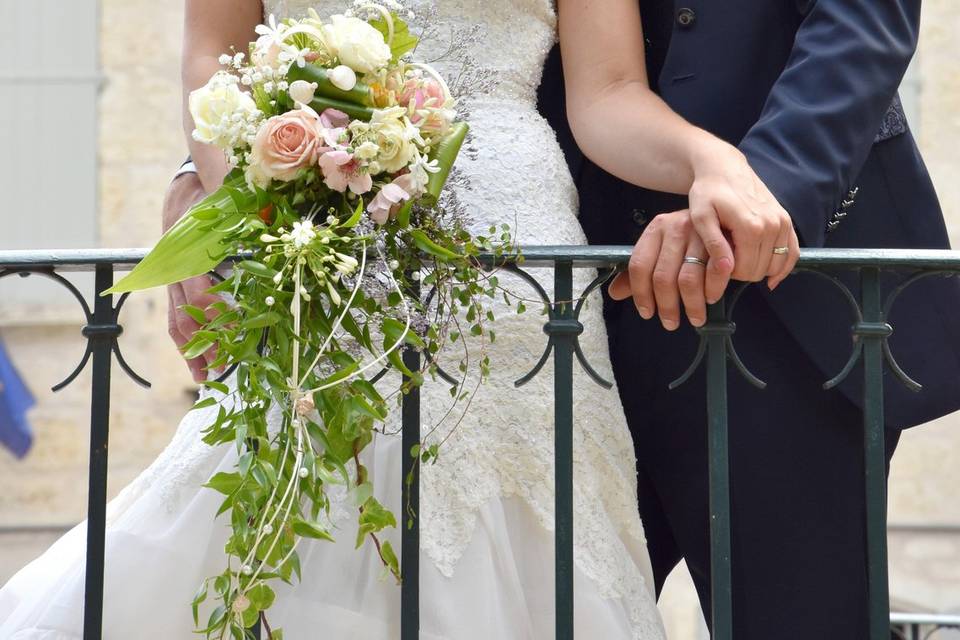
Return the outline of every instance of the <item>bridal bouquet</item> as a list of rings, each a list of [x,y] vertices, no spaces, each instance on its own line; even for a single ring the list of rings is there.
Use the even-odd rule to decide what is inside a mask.
[[[186,359],[217,350],[211,369],[235,368],[236,385],[209,380],[205,386],[226,397],[205,397],[194,408],[219,407],[203,438],[209,445],[232,443],[239,453],[235,469],[212,476],[206,486],[225,495],[219,514],[228,513],[233,528],[225,549],[228,560],[224,572],[205,581],[193,602],[194,619],[205,636],[243,638],[274,601],[273,582],[299,576],[298,543],[304,538],[332,540],[330,488],[346,492],[358,515],[357,547],[370,540],[389,574],[402,579],[396,552],[376,534],[396,524],[396,516],[376,499],[359,455],[383,426],[396,399],[436,370],[433,357],[446,346],[494,339],[484,299],[496,293],[496,278],[481,270],[478,254],[512,251],[508,229],[491,229],[489,238],[469,233],[444,187],[469,127],[458,119],[457,103],[444,79],[429,66],[411,61],[418,42],[392,3],[359,5],[353,10],[323,20],[314,10],[304,19],[261,24],[248,51],[222,55],[220,71],[188,98],[197,140],[223,149],[232,168],[222,187],[192,208],[110,293],[147,289],[210,272],[226,259],[240,255],[228,275],[211,289],[225,298],[208,309],[184,308],[202,327],[183,348]],[[483,356],[462,359],[460,384],[451,384],[452,403],[466,396],[467,360],[485,375],[489,364]],[[399,354],[405,347],[421,350],[428,365],[423,371],[408,370]],[[404,374],[391,393],[373,383],[386,366]],[[198,621],[198,608],[211,591],[220,602],[204,624]],[[438,444],[423,443],[408,454],[423,462],[436,457]],[[274,639],[282,634],[265,626]]]

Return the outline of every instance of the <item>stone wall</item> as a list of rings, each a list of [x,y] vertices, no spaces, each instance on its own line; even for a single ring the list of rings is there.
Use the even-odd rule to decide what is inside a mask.
[[[151,0],[101,0],[101,57],[106,82],[100,103],[100,245],[107,247],[148,246],[158,237],[162,194],[171,174],[186,152],[180,127],[179,52],[183,3]],[[89,376],[87,372],[65,391],[53,395],[48,388],[68,373],[83,351],[76,317],[52,319],[39,328],[5,315],[0,332],[39,400],[31,416],[37,443],[27,459],[19,462],[0,450],[0,582],[51,542],[64,526],[77,522],[85,515]],[[890,503],[892,595],[900,609],[960,612],[960,502],[954,497],[960,481],[960,419],[950,418],[906,434],[893,466]],[[149,463],[170,438],[192,398],[194,388],[165,331],[166,302],[161,293],[132,296],[123,314],[126,331],[120,341],[130,363],[154,383],[153,390],[142,390],[119,373],[114,377],[109,490],[111,497]],[[943,203],[954,240],[960,240],[960,159],[955,147],[960,139],[960,18],[952,0],[927,0],[924,5],[923,39],[916,68],[919,118],[913,124]],[[685,571],[672,576],[663,603],[673,640],[705,639],[698,607]],[[51,296],[64,295],[50,286]]]

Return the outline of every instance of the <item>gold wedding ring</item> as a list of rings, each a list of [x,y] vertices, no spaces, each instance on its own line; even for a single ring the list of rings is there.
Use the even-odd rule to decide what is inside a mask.
[[[705,267],[707,266],[707,262],[699,257],[691,256],[686,256],[683,260],[684,263],[691,264],[696,264]]]
[[[775,247],[773,250],[773,254],[778,255],[783,255],[787,254],[789,250],[789,246],[783,246],[781,247]]]

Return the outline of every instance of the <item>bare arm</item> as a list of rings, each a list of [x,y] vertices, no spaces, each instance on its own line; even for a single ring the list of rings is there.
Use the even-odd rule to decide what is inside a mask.
[[[719,299],[731,276],[741,280],[759,280],[766,276],[772,289],[790,272],[800,253],[791,219],[754,172],[738,149],[684,120],[650,89],[646,72],[641,15],[637,0],[559,0],[559,26],[567,95],[567,110],[572,132],[584,154],[604,170],[630,183],[655,190],[689,195],[689,217],[709,256],[704,287],[708,303]],[[643,316],[652,315],[652,305],[632,277],[628,286]],[[627,284],[625,275],[611,291],[622,295]],[[788,247],[787,253],[773,251],[775,247]]]
[[[185,27],[181,67],[183,90],[183,125],[191,155],[200,175],[186,174],[174,180],[168,189],[163,208],[162,229],[167,230],[193,205],[220,186],[227,171],[227,164],[222,151],[212,146],[199,143],[192,139],[194,124],[188,108],[189,93],[206,84],[212,75],[221,68],[218,61],[220,55],[231,51],[231,46],[238,51],[246,51],[247,44],[255,37],[254,28],[261,20],[261,0],[185,0]],[[204,275],[168,286],[168,332],[178,348],[182,348],[200,327],[194,319],[181,309],[188,304],[205,310],[221,299],[207,292],[213,283]],[[216,350],[212,349],[186,363],[195,382],[201,382],[207,377],[209,364],[215,360]]]
[[[559,0],[559,24],[567,97],[567,110],[571,129],[582,151],[596,164],[618,178],[649,189],[687,195],[694,181],[694,163],[698,155],[723,149],[723,143],[707,132],[688,123],[650,89],[645,66],[645,52],[640,12],[636,0]]]
[[[206,84],[212,75],[221,68],[218,59],[221,54],[235,51],[246,52],[248,43],[255,39],[254,27],[262,21],[262,5],[260,0],[185,0],[185,25],[182,52],[181,73],[183,89],[183,125],[191,155],[196,165],[205,190],[209,193],[219,186],[227,172],[227,165],[222,151],[214,147],[194,141],[192,135],[194,124],[187,105],[187,99],[192,91]]]

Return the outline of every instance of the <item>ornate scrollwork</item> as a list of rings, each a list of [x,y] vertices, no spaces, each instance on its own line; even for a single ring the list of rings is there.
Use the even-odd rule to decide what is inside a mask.
[[[726,355],[740,374],[752,385],[759,389],[765,389],[767,384],[751,372],[743,362],[736,350],[732,338],[736,330],[736,325],[732,320],[736,306],[749,283],[741,283],[729,297],[727,308],[723,320],[719,322],[711,320],[696,330],[699,336],[698,349],[691,364],[683,374],[669,385],[669,390],[674,390],[687,382],[699,368],[707,352],[708,338],[712,335],[723,335]]]
[[[615,273],[615,269],[603,270],[585,289],[577,300],[573,310],[573,318],[558,318],[553,302],[541,284],[531,275],[515,265],[510,264],[501,267],[526,281],[540,298],[548,312],[548,320],[543,329],[548,336],[547,343],[541,356],[529,372],[514,382],[515,387],[521,387],[538,375],[548,360],[554,349],[554,335],[565,333],[572,334],[574,354],[588,376],[603,388],[611,389],[614,385],[601,376],[586,358],[579,341],[579,336],[583,330],[583,326],[579,319],[587,297],[606,281]],[[563,300],[556,303],[563,304]]]
[[[69,291],[80,305],[85,321],[82,333],[87,339],[87,344],[80,362],[67,377],[51,388],[55,392],[60,391],[72,383],[87,366],[93,351],[93,340],[103,338],[110,339],[111,349],[121,369],[135,382],[146,389],[152,385],[146,379],[135,372],[125,359],[121,350],[118,340],[124,329],[119,322],[119,315],[129,294],[122,295],[110,311],[110,317],[104,320],[96,318],[85,298],[75,285],[50,267],[38,268],[14,268],[0,269],[0,279],[17,274],[24,278],[34,275],[41,276],[59,284]]]

